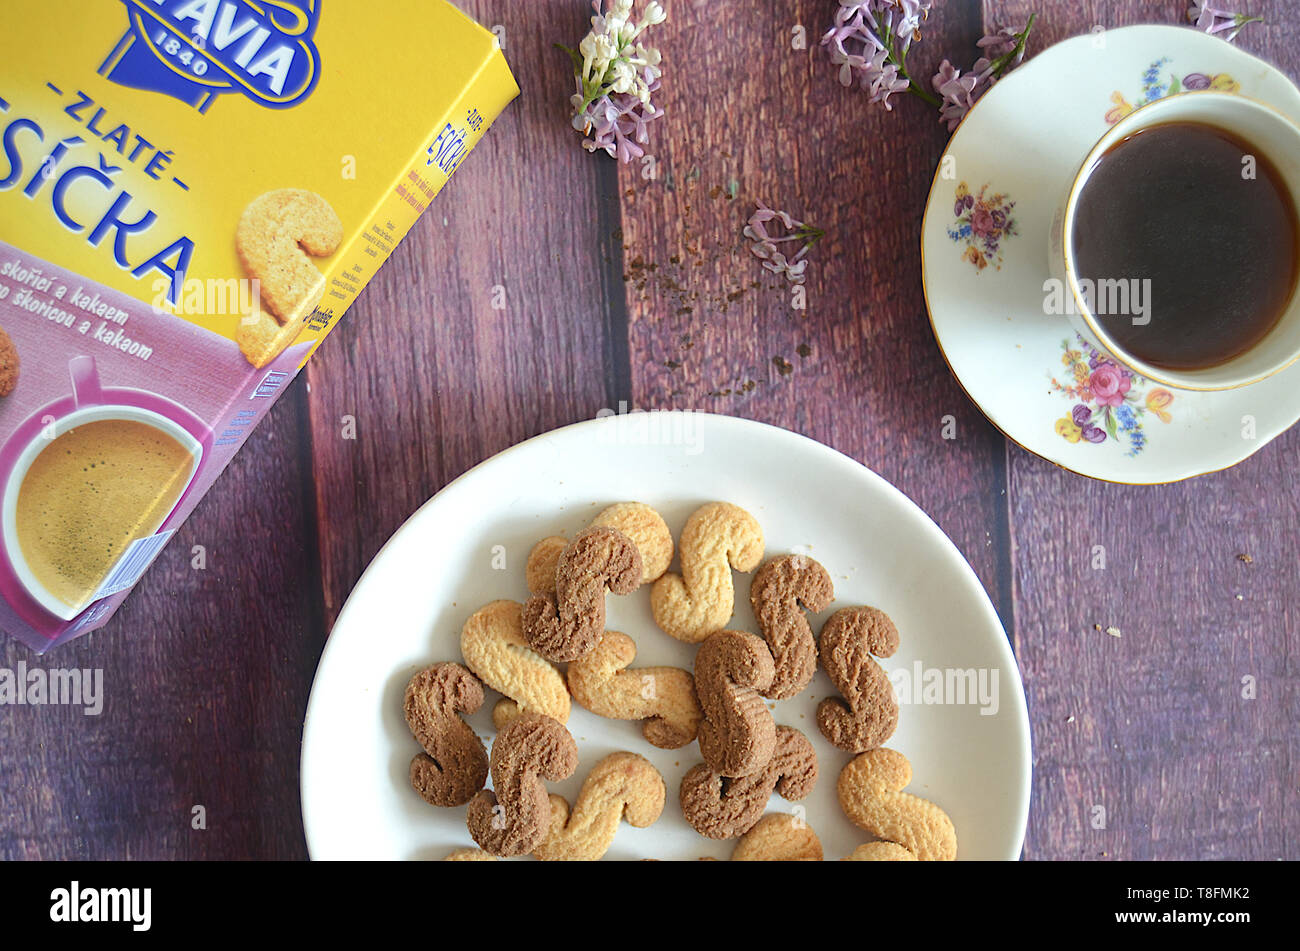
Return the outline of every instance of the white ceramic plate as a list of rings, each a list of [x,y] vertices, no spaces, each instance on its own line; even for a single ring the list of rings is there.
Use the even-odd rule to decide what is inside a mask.
[[[904,495],[854,460],[804,437],[754,422],[699,413],[650,413],[595,419],[528,440],[474,468],[430,500],[387,543],[353,590],[326,645],[313,686],[304,727],[301,794],[307,842],[315,859],[436,859],[471,844],[463,807],[443,809],[427,805],[408,785],[408,763],[418,750],[401,713],[404,688],[411,674],[434,661],[461,661],[458,632],[475,609],[496,598],[526,599],[523,566],[533,544],[545,535],[578,532],[608,503],[641,500],[660,510],[676,537],[689,514],[706,500],[729,500],[751,511],[764,527],[768,556],[800,550],[823,562],[834,580],[837,598],[831,609],[813,620],[815,631],[836,608],[865,602],[887,610],[900,628],[901,648],[884,666],[888,671],[985,671],[985,686],[997,685],[996,702],[903,703],[898,731],[888,745],[907,754],[915,769],[911,791],[940,803],[955,821],[962,859],[1016,859],[1020,855],[1029,802],[1031,758],[1027,712],[1018,670],[1000,621],[974,573],[945,534]],[[683,774],[700,760],[695,744],[671,752],[646,744],[638,723],[602,719],[575,705],[567,726],[579,744],[581,762],[573,778],[550,788],[573,801],[587,772],[600,757],[619,749],[648,757],[665,776],[669,799],[660,821],[645,830],[622,825],[607,859],[728,857],[736,842],[703,839],[683,819],[676,794]],[[801,804],[829,859],[839,859],[870,838],[844,818],[835,797],[836,777],[851,757],[826,743],[815,725],[815,705],[834,690],[821,670],[808,690],[774,706],[776,720],[805,732],[819,753],[818,788]],[[608,598],[608,627],[632,634],[639,647],[635,666],[666,664],[690,667],[695,649],[659,632],[650,615],[648,585],[629,596]],[[735,628],[756,630],[748,601],[749,575],[738,575]],[[497,697],[493,692],[470,722],[487,743],[494,734],[489,714]],[[793,805],[774,795],[767,811],[790,811]]]
[[[1179,90],[1221,88],[1263,101],[1300,123],[1300,90],[1273,66],[1219,39],[1188,27],[1136,26],[1068,39],[1033,57],[987,91],[956,131],[940,164],[929,198],[922,237],[923,282],[935,336],[956,377],[975,403],[1012,441],[1060,466],[1097,479],[1132,484],[1172,482],[1236,465],[1300,419],[1300,364],[1252,386],[1226,392],[1195,392],[1159,386],[1114,365],[1102,372],[1104,393],[1092,392],[1092,353],[1066,317],[1045,315],[1049,238],[1055,215],[1080,164],[1115,119],[1145,103]],[[977,233],[970,218],[977,207],[956,215],[956,199],[962,185],[974,199],[983,188],[986,217]],[[998,235],[985,224],[998,211],[1015,223],[1014,234]],[[1121,376],[1122,405],[1113,405]],[[996,251],[988,253],[987,237],[995,238]]]

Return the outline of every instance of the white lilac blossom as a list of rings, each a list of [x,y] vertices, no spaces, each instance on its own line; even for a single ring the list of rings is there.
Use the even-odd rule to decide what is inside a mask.
[[[762,261],[763,267],[775,274],[783,276],[792,284],[801,284],[805,282],[807,262],[805,256],[816,241],[824,236],[824,232],[792,217],[788,212],[771,209],[760,203],[742,233],[751,241],[750,251]],[[786,255],[777,245],[798,241],[800,245],[793,255]],[[770,234],[767,226],[774,221],[779,221],[784,227],[784,233]]]
[[[1244,14],[1223,10],[1213,6],[1205,0],[1194,0],[1188,10],[1188,20],[1194,24],[1196,28],[1210,34],[1228,33],[1224,38],[1231,43],[1245,26],[1253,22],[1263,22],[1263,16],[1252,17]]]
[[[649,139],[648,124],[665,113],[653,104],[653,96],[659,91],[662,59],[659,50],[644,44],[640,37],[647,28],[664,22],[667,16],[661,4],[652,0],[643,5],[639,22],[632,19],[634,0],[607,0],[603,9],[602,0],[593,0],[592,29],[574,51],[563,47],[574,63],[577,90],[571,98],[573,128],[585,135],[584,146],[590,152],[601,150],[625,164],[640,158]]]
[[[1026,42],[1036,15],[1031,15],[1023,30],[1017,32],[1006,28],[982,38],[977,44],[983,54],[975,63],[970,71],[964,74],[945,59],[930,82],[939,99],[940,121],[946,123],[949,131],[953,131],[978,99],[1005,73],[1023,60]]]

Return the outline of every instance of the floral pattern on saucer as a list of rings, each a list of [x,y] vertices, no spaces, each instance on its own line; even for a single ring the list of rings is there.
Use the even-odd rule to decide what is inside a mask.
[[[1143,76],[1142,92],[1135,103],[1129,103],[1123,94],[1117,90],[1111,94],[1112,107],[1104,116],[1107,125],[1113,125],[1136,109],[1153,101],[1181,91],[1211,90],[1235,93],[1240,91],[1240,85],[1229,73],[1208,74],[1201,72],[1194,72],[1180,78],[1171,71],[1166,80],[1161,73],[1170,62],[1170,57],[1163,57],[1150,64]]]
[[[969,261],[979,273],[991,264],[996,271],[1002,269],[1002,240],[1018,235],[1013,212],[1016,204],[1003,193],[988,194],[989,184],[983,185],[977,193],[972,194],[967,183],[963,181],[957,186],[954,207],[955,223],[948,228],[948,236],[955,244],[964,245],[963,260]]]
[[[1069,339],[1062,341],[1062,362],[1068,374],[1066,383],[1051,377],[1052,390],[1075,402],[1070,415],[1057,420],[1055,427],[1057,434],[1070,443],[1085,442],[1098,445],[1110,440],[1128,444],[1125,456],[1135,457],[1141,454],[1148,442],[1143,420],[1149,412],[1165,424],[1172,422],[1172,414],[1169,409],[1175,397],[1169,390],[1162,388],[1147,389],[1148,381],[1097,350],[1078,334],[1073,345]]]

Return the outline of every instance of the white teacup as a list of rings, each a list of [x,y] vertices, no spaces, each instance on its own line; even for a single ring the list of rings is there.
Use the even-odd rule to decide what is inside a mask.
[[[4,541],[16,575],[32,598],[46,610],[58,618],[71,621],[95,599],[93,594],[77,604],[70,604],[57,597],[44,586],[27,563],[18,535],[18,498],[23,482],[35,459],[60,436],[81,425],[105,420],[139,422],[155,428],[179,443],[190,454],[191,462],[184,478],[178,499],[193,479],[203,455],[202,445],[192,434],[173,420],[143,407],[107,404],[83,406],[49,423],[19,454],[3,489],[1,518]],[[114,562],[101,581],[110,578],[129,551],[129,547]]]
[[[1215,367],[1187,370],[1156,367],[1133,355],[1116,342],[1089,308],[1080,284],[1074,253],[1075,217],[1080,195],[1102,157],[1122,140],[1146,128],[1173,122],[1193,122],[1217,127],[1255,146],[1273,163],[1289,190],[1292,204],[1300,210],[1300,128],[1273,108],[1237,94],[1211,91],[1196,91],[1176,94],[1144,105],[1120,120],[1099,140],[1079,167],[1051,234],[1050,260],[1053,276],[1065,286],[1073,299],[1072,321],[1081,334],[1137,374],[1170,387],[1193,390],[1225,390],[1245,386],[1270,377],[1300,360],[1300,293],[1294,292],[1283,316],[1266,337],[1248,351]]]

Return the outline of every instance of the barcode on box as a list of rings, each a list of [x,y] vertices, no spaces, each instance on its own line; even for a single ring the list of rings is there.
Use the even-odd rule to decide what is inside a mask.
[[[281,371],[270,371],[263,379],[250,398],[266,398],[272,396],[281,386],[289,376],[289,372]]]
[[[109,576],[96,592],[93,599],[98,600],[133,586],[176,530],[172,529],[136,540],[130,545]]]

